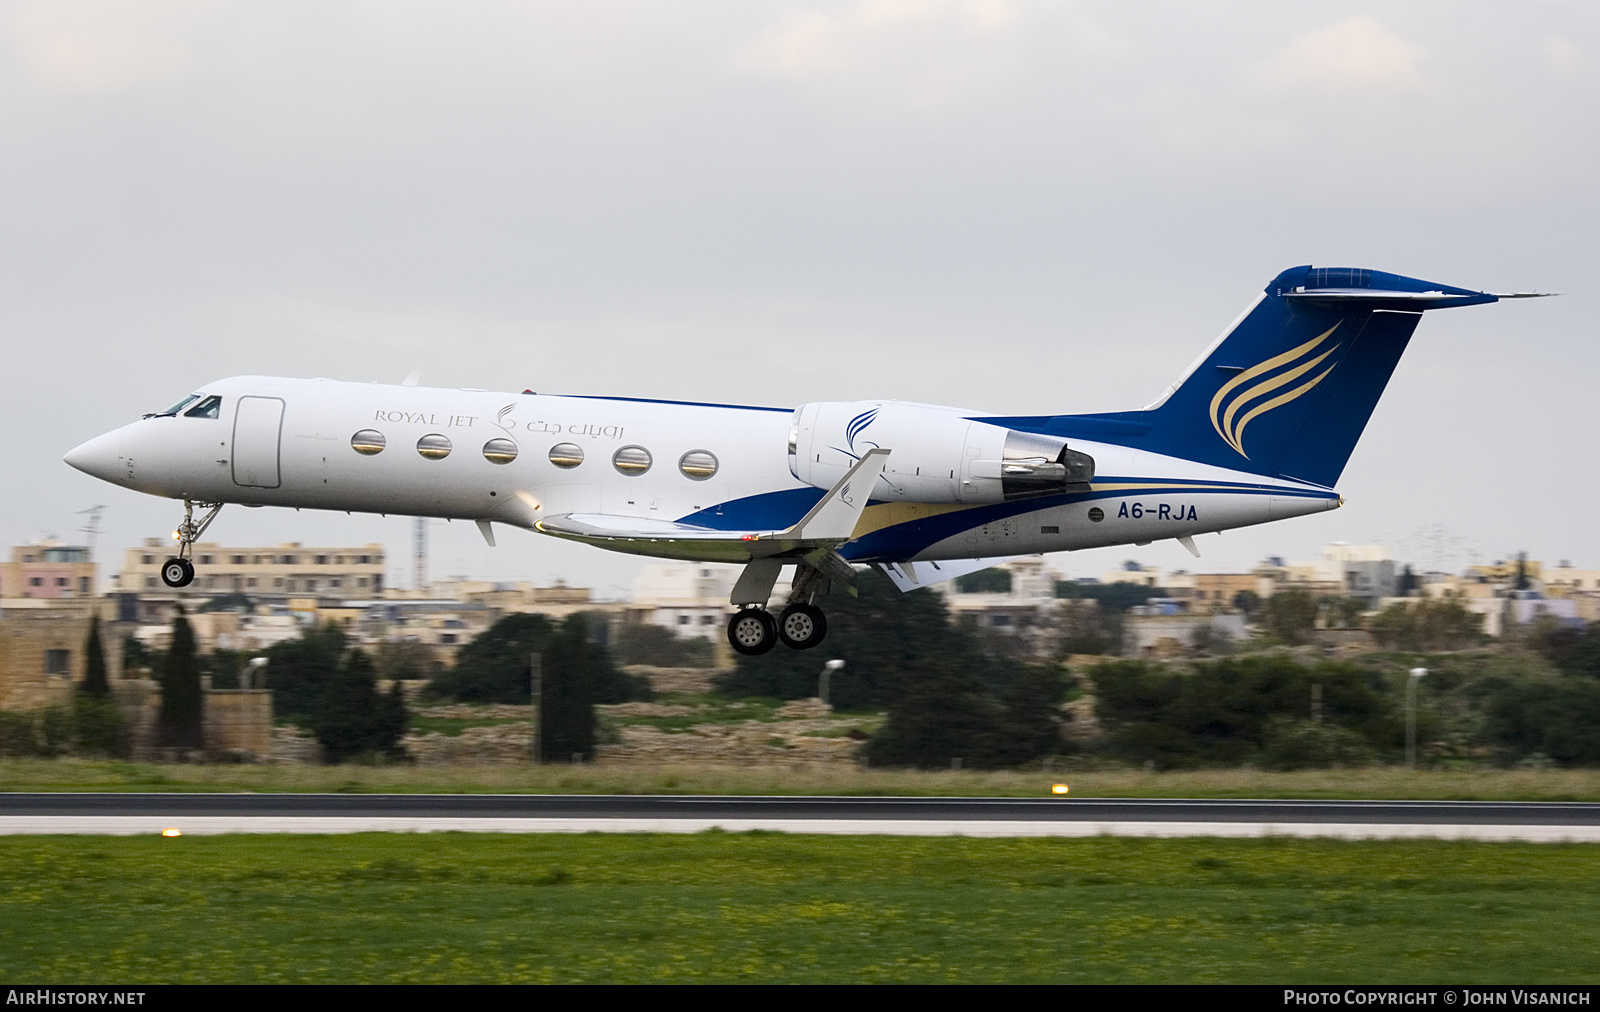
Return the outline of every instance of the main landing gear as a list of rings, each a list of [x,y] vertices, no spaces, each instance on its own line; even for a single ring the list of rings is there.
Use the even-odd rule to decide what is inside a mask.
[[[811,602],[829,591],[831,578],[808,559],[797,565],[787,604],[775,619],[765,606],[783,563],[780,559],[764,559],[751,562],[734,588],[733,601],[740,609],[729,619],[728,639],[735,652],[750,656],[765,654],[779,642],[792,649],[801,650],[813,648],[823,642],[828,629],[824,612]],[[835,568],[841,578],[854,578],[854,571],[841,560]]]
[[[196,575],[191,559],[193,546],[216,517],[223,504],[210,502],[196,502],[184,500],[185,512],[184,519],[173,533],[173,538],[179,542],[178,555],[169,559],[162,565],[161,574],[164,583],[170,587],[179,588],[191,585]],[[194,520],[194,510],[196,506],[207,511],[199,521]]]
[[[821,609],[809,603],[799,602],[786,606],[776,619],[765,609],[758,607],[746,607],[735,613],[728,622],[728,640],[736,652],[751,656],[763,654],[771,650],[779,642],[792,649],[803,650],[817,646],[825,639],[827,626],[825,616]]]

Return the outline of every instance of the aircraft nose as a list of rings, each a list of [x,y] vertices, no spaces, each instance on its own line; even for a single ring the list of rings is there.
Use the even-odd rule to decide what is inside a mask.
[[[70,450],[63,458],[64,462],[89,475],[108,481],[116,481],[119,471],[120,459],[120,432],[111,432],[91,439]]]

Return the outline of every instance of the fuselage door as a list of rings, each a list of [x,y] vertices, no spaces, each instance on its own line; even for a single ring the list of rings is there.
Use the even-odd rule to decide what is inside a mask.
[[[246,396],[239,399],[235,419],[233,442],[232,471],[234,484],[245,487],[276,488],[280,486],[280,445],[284,400],[274,397]]]

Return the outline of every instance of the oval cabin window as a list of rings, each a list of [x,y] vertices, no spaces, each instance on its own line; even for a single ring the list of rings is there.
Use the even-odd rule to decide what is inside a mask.
[[[579,446],[572,443],[559,443],[552,447],[548,455],[549,459],[555,466],[566,469],[575,468],[584,462],[584,450]]]
[[[518,455],[518,447],[512,440],[504,438],[494,438],[485,443],[482,450],[483,456],[492,463],[499,464],[507,464],[515,460]]]
[[[640,446],[634,445],[621,447],[613,456],[613,464],[617,471],[625,475],[634,476],[642,475],[649,470],[652,464],[652,457],[648,450]]]
[[[442,459],[448,456],[452,449],[451,441],[442,434],[426,434],[417,441],[417,452],[426,459],[435,460]]]
[[[680,459],[679,464],[680,471],[687,477],[693,480],[702,481],[708,479],[716,474],[719,464],[715,455],[705,450],[691,450],[683,455]]]
[[[365,429],[357,432],[351,437],[351,445],[355,452],[364,455],[375,455],[380,453],[386,448],[386,438],[382,433],[375,430]]]

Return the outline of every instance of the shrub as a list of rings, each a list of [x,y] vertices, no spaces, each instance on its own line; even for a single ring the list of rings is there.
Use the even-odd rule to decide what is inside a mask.
[[[621,664],[636,664],[666,667],[687,667],[708,668],[714,665],[714,652],[712,642],[702,637],[679,637],[670,628],[646,623],[623,625],[616,638],[615,655]]]
[[[1336,725],[1284,718],[1275,718],[1266,724],[1263,739],[1263,761],[1268,767],[1281,770],[1358,766],[1371,764],[1377,760],[1377,753],[1359,733]]]
[[[1482,639],[1482,616],[1469,611],[1458,602],[1450,599],[1419,599],[1409,602],[1390,605],[1371,620],[1370,632],[1381,646],[1405,650],[1427,652],[1464,649],[1478,644]]]
[[[30,713],[10,711],[0,711],[0,757],[28,757],[43,754],[42,743],[39,738],[36,718]]]

